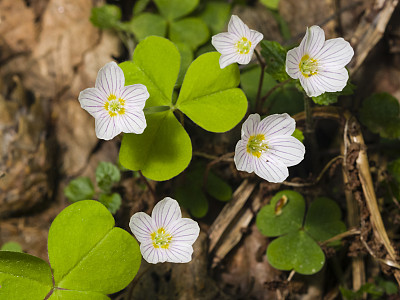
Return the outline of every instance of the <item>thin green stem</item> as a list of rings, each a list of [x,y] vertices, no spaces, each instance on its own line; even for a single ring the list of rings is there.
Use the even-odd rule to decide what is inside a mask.
[[[256,110],[257,112],[261,112],[262,107],[262,103],[260,103],[261,94],[265,70],[266,65],[261,56],[257,50],[254,51],[254,52],[259,62],[261,71],[260,76],[258,87],[257,95],[256,100]]]
[[[272,94],[274,92],[278,89],[282,87],[288,83],[292,81],[292,79],[290,78],[284,81],[279,83],[270,89],[266,94],[266,95],[261,98],[260,102],[261,108],[263,107],[265,102]],[[266,114],[268,110],[269,110],[272,105],[271,102],[266,109],[264,110],[266,111],[261,110],[262,113],[265,114]]]
[[[155,106],[151,107],[148,107],[143,109],[143,111],[146,115],[155,113],[167,111],[171,109],[171,107],[169,106]]]

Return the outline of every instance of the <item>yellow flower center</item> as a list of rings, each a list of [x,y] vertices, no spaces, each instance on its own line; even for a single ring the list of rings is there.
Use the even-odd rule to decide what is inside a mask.
[[[172,236],[166,232],[164,228],[162,227],[156,231],[151,234],[151,240],[152,238],[154,248],[159,248],[168,249],[170,243],[172,239]]]
[[[318,71],[318,63],[316,59],[310,58],[308,54],[307,54],[303,56],[299,64],[299,66],[300,70],[305,77],[309,77],[313,75],[316,75]]]
[[[250,136],[249,140],[247,144],[247,152],[258,158],[260,158],[261,154],[269,149],[268,148],[267,144],[263,141],[265,140],[265,136],[262,134],[256,134],[258,135]]]
[[[238,53],[243,54],[248,54],[251,48],[251,40],[250,42],[247,38],[243,37],[242,39],[238,41],[235,45],[237,49]]]
[[[107,101],[104,105],[104,107],[108,112],[111,117],[117,116],[117,114],[123,115],[125,112],[124,103],[125,105],[125,100],[124,100],[121,98],[116,99],[118,98],[115,95],[111,94],[110,95],[107,99]]]

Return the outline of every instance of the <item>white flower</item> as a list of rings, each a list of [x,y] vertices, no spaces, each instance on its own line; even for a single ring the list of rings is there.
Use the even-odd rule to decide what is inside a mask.
[[[221,55],[219,61],[221,70],[222,69],[231,64],[236,62],[240,64],[248,64],[252,57],[254,50],[257,45],[263,38],[264,35],[254,30],[250,30],[246,24],[244,24],[238,16],[234,15],[233,14],[228,25],[228,32],[220,33],[212,37],[212,44]]]
[[[295,129],[295,120],[285,113],[271,115],[265,118],[260,123],[260,116],[257,114],[251,114],[243,124],[241,134],[241,140],[236,144],[234,160],[238,170],[250,173],[254,172],[262,178],[270,182],[283,182],[289,175],[287,167],[296,165],[303,160],[305,152],[305,147],[301,142],[291,135]]]
[[[182,218],[180,208],[177,201],[171,198],[166,197],[155,205],[151,217],[143,212],[135,213],[131,218],[129,224],[131,230],[137,239],[141,243],[140,248],[143,257],[147,262],[152,263],[164,262],[185,263],[191,261],[193,250],[192,245],[198,237],[200,230],[198,224],[194,220],[187,218]]]
[[[315,97],[327,92],[333,92],[342,91],[346,84],[349,76],[345,67],[350,61],[354,54],[353,50],[349,43],[342,38],[336,38],[325,41],[325,35],[323,30],[318,26],[315,25],[307,29],[306,34],[301,43],[300,46],[288,51],[286,58],[286,71],[291,78],[295,79],[299,79],[302,86],[309,97]]]
[[[146,127],[146,121],[143,111],[146,101],[149,97],[149,93],[144,85],[140,84],[125,86],[125,80],[123,70],[114,62],[110,62],[99,70],[94,88],[87,88],[80,93],[78,98],[82,108],[89,112],[95,119],[95,128],[96,134],[99,139],[110,140],[120,133],[134,133],[139,134],[143,132]]]

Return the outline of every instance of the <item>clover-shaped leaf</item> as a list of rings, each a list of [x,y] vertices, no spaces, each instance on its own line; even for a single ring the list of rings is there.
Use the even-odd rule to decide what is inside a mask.
[[[120,181],[120,171],[117,166],[109,162],[100,162],[97,168],[96,169],[96,181],[98,186],[102,191],[107,193],[111,191],[112,185],[117,182]]]
[[[154,0],[155,3],[160,11],[161,14],[170,21],[179,18],[188,14],[194,10],[197,6],[199,2],[199,0]]]
[[[295,191],[285,190],[284,191],[278,192],[271,200],[270,204],[263,207],[258,214],[256,220],[257,226],[263,235],[271,237],[279,236],[291,232],[298,230],[302,227],[305,210],[305,204],[303,196]]]
[[[209,31],[207,25],[200,18],[196,18],[185,18],[181,20],[177,21],[171,22],[169,29],[169,37],[173,42],[178,43],[184,43],[191,47],[194,50],[207,41],[209,37]]]
[[[167,27],[167,21],[162,17],[158,15],[146,12],[134,17],[128,22],[124,24],[125,29],[133,33],[139,41],[140,41],[151,35],[160,36],[164,37],[166,33]]]
[[[218,34],[223,31],[228,22],[231,15],[230,13],[231,9],[231,4],[222,2],[212,1],[207,1],[204,9],[200,16],[202,19],[208,26],[211,30],[212,35]]]

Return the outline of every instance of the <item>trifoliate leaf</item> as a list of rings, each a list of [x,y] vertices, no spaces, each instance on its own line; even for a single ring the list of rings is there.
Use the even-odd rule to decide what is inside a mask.
[[[278,8],[279,0],[260,0],[260,2],[268,8],[270,9],[277,10]]]
[[[201,127],[212,132],[224,132],[229,130],[236,126],[245,115],[247,108],[247,101],[246,97],[241,89],[237,88],[240,80],[239,70],[237,65],[233,64],[223,69],[220,68],[219,61],[220,54],[216,52],[212,52],[201,55],[190,66],[185,76],[176,106],[180,110]]]
[[[275,268],[281,270],[286,270],[288,271],[293,269],[298,273],[306,275],[314,274],[321,270],[325,261],[325,255],[317,243],[305,232],[301,230],[296,230],[298,231],[291,232],[283,236],[276,239],[269,244],[267,251],[267,257],[270,264]]]
[[[185,74],[188,68],[192,62],[193,60],[193,52],[190,47],[186,44],[182,43],[175,43],[175,44],[178,49],[180,53],[181,58],[181,62],[180,69],[177,82],[176,85],[179,86],[182,84]]]
[[[154,0],[154,1],[160,12],[160,13],[170,21],[184,16],[188,14],[194,10],[197,6],[199,2],[199,0]]]
[[[74,203],[63,210],[55,219],[50,227],[48,239],[48,250],[49,260],[53,270],[55,284],[58,288],[79,291],[95,292],[105,294],[115,293],[126,287],[132,280],[138,271],[141,261],[140,247],[131,234],[120,228],[115,227],[114,219],[105,206],[96,201],[87,200]],[[19,298],[23,300],[32,298]],[[85,299],[95,299],[93,298],[81,298]],[[103,297],[97,299],[107,299]]]
[[[289,77],[285,69],[286,56],[287,52],[278,42],[265,40],[260,43],[262,48],[261,53],[265,60],[267,66],[265,71],[271,75],[275,79],[282,82],[290,78]]]
[[[304,140],[304,136],[302,131],[296,128],[292,135],[294,137],[300,141],[301,142],[305,141]]]
[[[223,31],[228,23],[230,17],[231,5],[228,3],[212,1],[207,2],[203,11],[200,15],[200,17],[208,26],[211,30],[211,35],[215,35]]]
[[[205,43],[209,38],[209,31],[207,26],[200,18],[191,18],[185,18],[181,20],[171,22],[169,28],[169,39],[175,43],[182,43],[186,44],[192,48],[192,50],[196,50],[199,46]]]
[[[100,162],[97,168],[96,169],[96,179],[98,187],[103,191],[103,192],[108,193],[110,192],[113,184],[119,182],[121,176],[120,171],[117,166],[109,162]]]
[[[133,12],[133,14],[134,16],[139,14],[144,11],[146,7],[150,1],[151,0],[137,0],[134,5]]]
[[[232,188],[222,179],[211,171],[208,174],[207,178],[206,189],[207,193],[216,199],[220,201],[229,201],[232,197]]]
[[[120,207],[122,202],[121,196],[117,193],[114,193],[110,195],[108,194],[101,194],[99,198],[99,202],[106,206],[109,211],[113,214],[115,214]]]
[[[288,190],[280,191],[272,198],[270,203],[262,208],[258,214],[256,220],[256,224],[261,233],[266,236],[271,237],[282,235],[290,232],[297,231],[302,227],[305,210],[305,204],[303,196],[296,192]]]
[[[50,300],[109,300],[111,299],[107,296],[101,293],[95,292],[83,291],[65,290],[55,289],[49,299]]]
[[[175,191],[175,197],[178,202],[185,208],[190,211],[193,216],[197,218],[202,218],[207,214],[208,210],[208,202],[207,198],[202,189],[202,186],[193,182],[188,182],[184,185],[178,186]]]
[[[22,248],[20,244],[16,242],[7,242],[2,245],[0,250],[3,251],[9,251],[18,252],[22,252]]]
[[[119,7],[115,5],[107,4],[101,6],[92,8],[90,20],[94,26],[95,26],[102,29],[111,29],[117,27],[120,21],[121,17],[121,11]]]
[[[167,24],[166,20],[162,17],[158,15],[150,13],[143,13],[139,15],[132,18],[128,23],[124,23],[124,28],[128,31],[133,33],[140,42],[149,36],[158,36],[165,37],[167,28]]]
[[[364,100],[360,112],[360,119],[363,124],[368,127],[368,129],[374,133],[379,133],[381,137],[386,138],[395,139],[400,137],[400,110],[399,101],[391,95],[387,93],[378,93],[371,96]]]
[[[66,197],[67,197],[69,201],[74,202],[84,200],[92,199],[94,194],[94,188],[90,178],[86,177],[80,177],[75,179],[70,181],[70,182],[64,190],[64,193]]]

